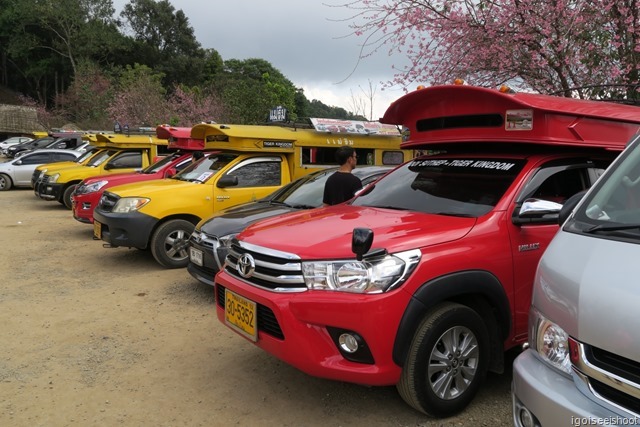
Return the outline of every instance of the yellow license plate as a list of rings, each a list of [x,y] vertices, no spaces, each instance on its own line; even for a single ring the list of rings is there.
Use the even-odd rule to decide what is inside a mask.
[[[237,294],[225,288],[225,323],[242,335],[255,342],[257,341],[257,308],[256,303]]]
[[[93,225],[93,229],[94,237],[99,240],[101,239],[101,223],[97,222],[99,221],[94,220]]]

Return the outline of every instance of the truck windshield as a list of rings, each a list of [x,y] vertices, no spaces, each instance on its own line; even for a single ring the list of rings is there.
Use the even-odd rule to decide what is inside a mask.
[[[502,158],[439,157],[427,156],[415,159],[400,167],[377,182],[371,191],[366,191],[352,201],[353,205],[407,210],[433,214],[478,217],[491,211],[522,169],[525,160]]]
[[[116,150],[106,150],[97,154],[88,162],[86,166],[94,167],[98,166],[112,156],[118,151]]]
[[[610,167],[606,175],[602,177],[575,213],[574,222],[569,225],[569,231],[580,231],[596,234],[600,236],[608,235],[612,237],[629,237],[637,239],[640,234],[640,151],[638,147],[640,139],[637,139]]]
[[[206,181],[238,156],[235,154],[230,154],[224,153],[222,154],[213,154],[203,158],[199,161],[190,165],[174,176],[173,179],[201,183]]]
[[[180,153],[173,153],[163,157],[157,161],[141,171],[142,174],[153,174],[161,170],[168,164],[172,162],[183,154]]]

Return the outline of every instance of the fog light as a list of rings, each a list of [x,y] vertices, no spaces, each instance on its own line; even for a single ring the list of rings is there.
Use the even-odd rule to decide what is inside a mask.
[[[340,348],[344,351],[348,353],[355,353],[358,349],[359,346],[357,338],[353,335],[348,333],[344,333],[339,336],[339,342]]]
[[[519,418],[522,426],[525,427],[534,427],[535,425],[533,417],[529,410],[524,407],[520,409],[519,414]]]

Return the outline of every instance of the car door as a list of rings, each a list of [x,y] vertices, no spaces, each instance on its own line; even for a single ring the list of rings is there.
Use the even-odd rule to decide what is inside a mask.
[[[52,161],[52,153],[46,152],[32,152],[34,153],[27,154],[13,161],[14,171],[13,181],[16,186],[28,186],[30,185],[33,172],[38,165],[49,163]]]

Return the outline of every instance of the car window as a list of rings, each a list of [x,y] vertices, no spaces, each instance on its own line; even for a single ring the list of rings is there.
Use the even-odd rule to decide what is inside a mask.
[[[368,206],[407,210],[436,214],[477,217],[488,213],[502,197],[524,165],[524,160],[505,158],[493,158],[445,157],[433,158],[428,156],[415,159],[400,167],[379,180],[373,189],[356,197],[351,203],[358,206]]]
[[[98,166],[115,154],[118,151],[114,150],[106,150],[96,154],[87,164],[87,166],[91,166],[94,167]]]
[[[51,158],[50,153],[34,153],[20,158],[22,165],[31,165],[42,164],[50,162]]]
[[[234,188],[253,187],[276,186],[281,186],[281,162],[279,158],[263,161],[261,160],[257,161],[253,159],[244,162],[239,166],[227,173],[227,175],[238,177],[238,185]]]
[[[76,159],[76,158],[77,157],[70,153],[53,153],[53,161],[72,161]]]
[[[128,151],[117,155],[109,161],[108,166],[113,169],[134,168],[138,168],[142,167],[142,153],[137,151]]]

